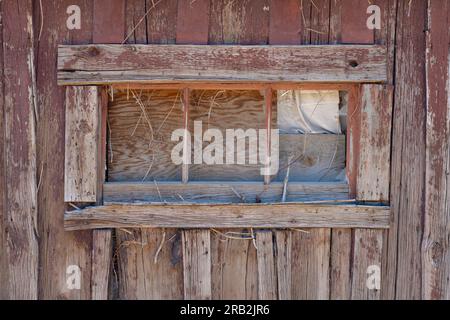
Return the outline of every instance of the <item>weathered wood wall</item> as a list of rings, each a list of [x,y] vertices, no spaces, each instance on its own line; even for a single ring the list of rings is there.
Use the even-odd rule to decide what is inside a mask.
[[[110,298],[133,299],[153,298],[344,299],[354,298],[373,299],[450,299],[450,258],[449,235],[450,207],[449,168],[450,120],[448,95],[449,73],[449,9],[447,0],[371,0],[382,9],[382,30],[370,31],[366,26],[368,0],[249,0],[244,2],[228,0],[102,0],[22,1],[2,0],[0,4],[0,80],[0,199],[0,298],[53,299],[90,299],[108,297],[107,271],[112,257],[117,272],[110,272]],[[388,84],[384,87],[369,87],[364,98],[368,104],[374,97],[393,104],[392,133],[365,126],[364,130],[380,130],[383,141],[368,141],[389,151],[388,138],[392,134],[390,191],[387,195],[384,182],[371,198],[390,202],[393,210],[390,231],[337,229],[285,230],[255,230],[255,241],[234,238],[252,236],[252,230],[234,230],[233,239],[221,236],[228,231],[204,231],[167,229],[118,230],[101,232],[97,231],[65,232],[63,228],[64,194],[65,89],[56,85],[56,53],[58,44],[123,43],[220,44],[297,44],[376,43],[388,46]],[[372,264],[382,266],[382,290],[369,290],[366,285],[367,267]],[[81,10],[82,26],[80,30],[68,30],[66,26],[68,5],[78,5]],[[72,291],[67,286],[67,268],[70,264],[81,267],[81,289]],[[360,152],[374,160],[371,164],[376,171],[387,163],[363,150],[351,152],[356,158],[351,160],[356,166]],[[362,108],[350,113],[363,124],[370,116],[391,117],[383,110],[368,116]],[[365,193],[363,185],[354,190],[355,197]],[[110,243],[114,241],[114,251],[110,253]]]

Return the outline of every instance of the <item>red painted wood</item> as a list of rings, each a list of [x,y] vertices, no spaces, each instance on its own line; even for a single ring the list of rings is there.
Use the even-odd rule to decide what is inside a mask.
[[[94,5],[93,12],[94,17],[93,22],[93,42],[98,43],[111,44],[120,43],[124,40],[125,34],[125,0],[94,0],[93,7]]]
[[[295,0],[272,0],[270,4],[270,20],[269,39],[269,43],[273,45],[291,45],[300,44],[301,38],[300,34],[301,30],[301,14],[299,1]]]
[[[176,40],[177,44],[207,44],[208,40],[209,16],[210,0],[198,0],[194,1],[188,0],[180,0],[178,3],[178,12],[177,25]]]
[[[367,9],[371,4],[366,0],[353,0],[351,1],[345,0],[341,2],[341,39],[342,43],[363,44],[374,44],[374,30],[367,29],[367,19],[369,18],[369,14],[367,14]]]

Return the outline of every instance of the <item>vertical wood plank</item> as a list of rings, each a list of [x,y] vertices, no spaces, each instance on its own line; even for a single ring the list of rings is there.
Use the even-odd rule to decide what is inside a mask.
[[[4,150],[6,173],[5,180],[7,204],[5,218],[6,254],[8,266],[7,283],[7,295],[9,299],[18,299],[33,300],[38,298],[38,265],[37,200],[36,140],[36,89],[33,22],[33,6],[32,1],[13,2],[9,1],[1,4],[3,23],[3,30],[4,120],[5,145]]]
[[[93,234],[92,266],[91,279],[91,300],[107,300],[109,291],[109,278],[111,269],[112,247],[112,230],[95,230]]]
[[[111,1],[103,0],[94,0],[93,9],[93,43],[112,43],[118,44],[123,42],[125,29],[125,0],[115,0]],[[110,274],[112,263],[112,230],[93,230],[93,239],[91,283],[91,300],[104,300],[108,299]],[[97,107],[98,113],[97,158],[97,184],[96,205],[103,205],[103,184],[107,178],[105,172],[107,167],[106,158],[108,95],[104,88],[99,90],[99,98]],[[115,23],[111,25],[110,21]]]
[[[426,41],[427,112],[426,141],[426,185],[424,232],[422,247],[423,279],[423,299],[446,299],[450,297],[450,213],[450,189],[449,184],[450,156],[449,152],[450,142],[449,75],[449,16],[450,4],[446,1],[428,1],[428,31]]]
[[[273,236],[272,232],[263,232],[256,232],[257,261],[258,263],[258,300],[275,300],[278,298],[277,281],[274,256],[274,249]]]
[[[390,164],[390,149],[392,109],[392,88],[381,85],[361,85],[361,100],[359,104],[361,109],[360,126],[360,149],[357,173],[357,199],[361,201],[389,202]],[[356,229],[354,233],[354,242],[352,272],[352,299],[381,299],[382,257],[383,231]]]
[[[330,300],[349,300],[351,296],[351,278],[350,274],[351,270],[351,257],[352,229],[333,229],[332,232],[330,259]]]
[[[350,299],[351,293],[351,263],[352,241],[352,229],[332,229],[331,234],[330,265],[330,299],[335,300],[345,300]],[[349,1],[330,1],[329,44],[335,44],[342,43],[342,10],[343,4]],[[351,170],[354,166],[350,166],[352,153],[349,152],[349,147],[353,145],[347,138],[347,170]],[[353,106],[353,102],[356,98],[354,92],[349,92],[349,109]],[[357,110],[348,110],[347,114],[353,117],[358,117]],[[349,138],[349,130],[353,130],[350,121],[350,126],[347,130],[347,135]],[[349,176],[349,183],[351,187],[355,184]]]
[[[268,43],[270,9],[270,0],[250,0],[246,1],[222,0],[211,0],[210,15],[209,44],[229,44],[256,45],[262,45]]]
[[[258,290],[257,279],[258,275],[257,268],[257,252],[252,240],[247,236],[250,234],[249,230],[220,230],[220,234],[217,232],[211,234],[212,275],[212,299],[217,300],[254,300],[258,299]],[[239,231],[242,235],[238,235]]]
[[[367,147],[366,142],[375,143],[374,148],[378,148],[377,139],[370,135],[372,129],[365,128],[361,125],[367,125],[366,120],[370,121],[367,114],[362,111],[361,88],[356,88],[350,95],[349,100],[348,155],[348,173],[352,196],[362,201],[382,201],[378,196],[379,191],[374,191],[371,198],[365,199],[368,194],[361,189],[364,185],[372,192],[367,175],[370,175],[372,169],[365,159]],[[373,230],[353,230],[353,257],[351,266],[352,274],[352,298],[369,299],[379,299],[381,295],[378,290],[370,290],[366,285],[366,269],[369,263],[377,263],[381,270],[382,241],[383,231]],[[373,44],[375,40],[375,32],[367,28],[366,24],[368,19],[367,8],[371,4],[364,0],[341,1],[340,7],[341,19],[340,25],[341,31],[340,36],[342,43],[348,43]],[[389,198],[389,186],[385,194],[386,202]],[[386,170],[383,166],[384,179],[386,180]],[[389,128],[389,135],[383,138],[390,137],[390,125]],[[386,152],[385,142],[382,146]],[[356,259],[356,255],[361,255]]]
[[[176,42],[178,21],[177,20],[177,13],[179,2],[184,2],[188,4],[193,1],[163,0],[165,1],[144,0],[146,3],[145,8],[140,15],[139,20],[148,12],[148,13],[144,20],[147,26],[146,35],[148,44],[173,44]],[[136,32],[141,33],[137,28]]]
[[[65,202],[96,202],[97,188],[97,175],[98,161],[97,144],[99,116],[98,111],[98,94],[97,87],[67,87],[66,92],[66,127],[65,160]]]
[[[425,42],[426,16],[426,1],[414,2],[399,1],[397,12],[395,78],[395,100],[393,116],[391,198],[392,218],[387,245],[387,260],[382,291],[388,289],[388,292],[382,292],[383,298],[410,299],[422,299],[422,265],[417,253],[421,251],[421,242],[423,234],[423,221],[425,190],[425,124],[426,117],[425,66],[425,55],[416,53],[425,53]]]
[[[390,163],[391,141],[392,105],[393,92],[392,87],[381,85],[362,85],[361,90],[361,100],[360,104],[361,110],[360,137],[360,150],[359,163],[357,182],[357,189],[358,199],[365,201],[381,201],[386,202],[389,200],[390,180]]]
[[[6,171],[5,138],[5,129],[4,125],[5,121],[5,114],[4,110],[5,106],[4,93],[4,86],[0,84],[0,268],[3,272],[0,272],[0,300],[6,300],[8,297],[8,279],[9,269],[6,252],[6,226],[7,208],[6,185]],[[3,45],[0,48],[0,83],[4,83]],[[2,4],[0,4],[0,43],[3,43],[3,15]]]
[[[212,298],[211,287],[211,271],[210,234],[209,230],[191,230],[187,231],[183,231],[182,236],[183,252],[184,298],[187,300],[208,300]]]
[[[324,229],[295,230],[292,234],[292,281],[292,299],[297,300],[328,300],[330,296],[329,287],[330,271],[330,229]]]
[[[342,43],[347,43],[370,44],[374,43],[374,31],[367,28],[367,20],[370,16],[367,13],[367,9],[371,4],[366,0],[352,0],[354,1],[337,0],[341,2],[341,39]]]
[[[125,0],[125,34],[128,38],[126,43],[133,44],[147,44],[147,21],[152,12],[149,12],[148,16],[144,17],[146,10],[146,0]]]
[[[184,230],[182,233],[183,271],[184,281],[184,295],[186,300],[199,299],[212,299],[211,264],[211,235],[209,230]],[[207,44],[208,40],[210,0],[200,0],[195,2],[189,1],[178,1],[178,9],[176,39],[177,44]],[[183,94],[185,111],[184,116],[185,129],[189,127],[189,90],[185,89]],[[183,164],[183,182],[188,183],[188,164]]]
[[[352,293],[351,298],[354,300],[380,300],[381,296],[381,267],[383,234],[378,230],[373,230],[355,229],[354,234],[353,263],[352,266]]]
[[[395,58],[396,48],[395,43],[396,39],[397,13],[398,6],[396,0],[377,0],[373,2],[381,8],[381,30],[375,29],[374,36],[376,44],[386,45],[387,49],[388,78],[387,85],[394,85],[395,73]],[[391,212],[391,229],[383,232],[383,251],[382,268],[383,272],[382,285],[382,299],[387,299],[391,300],[395,298],[396,274],[396,260],[397,240],[396,219],[393,209]],[[390,187],[390,199],[392,205],[394,194],[398,192],[395,191]],[[392,92],[392,101],[395,95]],[[391,179],[391,185],[393,184],[393,180]],[[409,5],[413,5],[410,1]],[[392,163],[390,168],[393,168]]]
[[[275,231],[276,243],[276,258],[277,272],[278,294],[278,299],[283,300],[292,300],[292,273],[292,232],[288,231]]]
[[[93,43],[114,44],[120,43],[124,40],[125,26],[125,0],[93,0],[93,13],[94,17],[93,22]]]
[[[178,12],[177,25],[176,40],[177,44],[206,44],[208,40],[209,12],[210,4],[210,0],[197,0],[195,1],[178,1]]]
[[[44,18],[41,22],[40,6],[36,6],[35,15],[36,26],[43,26],[37,53],[39,70],[36,74],[37,78],[39,123],[37,130],[39,192],[38,193],[39,221],[39,232],[40,236],[39,247],[40,254],[39,283],[39,299],[90,299],[91,291],[90,280],[91,268],[92,232],[65,232],[63,225],[63,214],[66,209],[64,202],[64,150],[65,146],[64,129],[65,114],[64,109],[65,89],[56,86],[56,68],[55,64],[58,44],[86,44],[92,42],[92,19],[93,3],[79,0],[64,0],[56,2],[42,1],[42,7],[44,14]],[[66,25],[67,16],[65,12],[70,5],[78,5],[82,13],[82,29],[68,31]],[[80,290],[70,289],[67,285],[67,267],[77,265],[81,270],[81,285]]]

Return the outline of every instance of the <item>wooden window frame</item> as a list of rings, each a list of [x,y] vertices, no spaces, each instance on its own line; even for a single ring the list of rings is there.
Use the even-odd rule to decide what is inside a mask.
[[[373,108],[372,104],[387,104],[389,110],[391,96],[385,97],[382,92],[392,92],[383,84],[372,84],[386,82],[383,72],[384,62],[377,60],[384,55],[384,49],[379,46],[314,46],[312,50],[344,51],[344,63],[336,59],[330,63],[337,77],[321,77],[329,81],[321,82],[317,78],[294,73],[304,71],[308,64],[327,65],[317,52],[306,64],[300,65],[298,70],[289,74],[279,81],[269,81],[274,75],[265,76],[263,67],[254,69],[254,75],[246,77],[241,65],[233,66],[236,70],[227,70],[231,75],[223,82],[223,75],[211,79],[211,73],[205,72],[206,76],[188,70],[181,81],[173,77],[173,70],[157,70],[165,76],[162,80],[159,73],[142,75],[139,70],[150,68],[146,61],[141,61],[117,76],[115,72],[108,74],[111,65],[102,66],[105,70],[87,70],[87,65],[94,66],[106,56],[122,68],[122,55],[130,56],[148,49],[152,52],[162,49],[185,53],[191,50],[203,50],[201,54],[208,55],[208,50],[216,50],[217,46],[60,46],[58,62],[58,80],[60,85],[67,85],[66,138],[66,202],[77,203],[97,203],[94,207],[65,212],[65,230],[78,230],[135,227],[220,228],[305,228],[312,227],[385,229],[389,227],[390,214],[389,201],[389,176],[389,165],[378,167],[364,161],[364,169],[361,163],[361,156],[366,152],[373,154],[372,148],[379,148],[385,157],[386,149],[390,149],[390,128],[381,131],[389,135],[388,141],[372,141],[371,137],[392,114],[375,105],[377,112],[364,112],[365,107]],[[173,89],[182,90],[185,107],[189,105],[189,90],[265,90],[266,120],[271,119],[272,99],[272,90],[302,90],[306,89],[347,91],[349,96],[347,143],[347,172],[350,196],[358,201],[351,203],[335,203],[331,201],[314,203],[240,204],[120,204],[103,201],[105,184],[107,90],[105,84],[113,89]],[[376,51],[376,66],[360,73],[358,82],[339,78],[351,69],[365,69],[364,63],[353,56],[347,57],[354,50],[364,52],[363,57],[370,56],[371,49]],[[94,141],[78,144],[80,132],[77,125],[89,110],[95,110],[95,116],[88,119],[92,125],[89,138],[96,137]],[[74,159],[83,155],[96,155],[85,160],[91,165],[96,165],[96,176],[73,166]],[[286,49],[292,55],[304,55],[306,46],[298,47],[300,54],[292,47],[267,47],[257,46],[258,50],[276,49],[269,52],[273,55],[286,55]],[[380,171],[383,181],[371,187],[363,170],[373,170],[368,176],[372,177]],[[189,183],[189,165],[182,165],[182,183]],[[249,47],[228,46],[227,50],[236,53]],[[184,122],[186,129],[189,122],[189,107],[184,111]],[[265,177],[264,184],[270,184],[270,177]],[[261,74],[264,81],[255,81]],[[79,109],[74,117],[69,113]],[[249,59],[251,51],[244,53]],[[139,82],[134,81],[139,73]],[[271,121],[266,121],[269,130]],[[121,50],[126,53],[117,54]],[[236,65],[238,60],[232,59]],[[371,124],[374,119],[377,123]]]

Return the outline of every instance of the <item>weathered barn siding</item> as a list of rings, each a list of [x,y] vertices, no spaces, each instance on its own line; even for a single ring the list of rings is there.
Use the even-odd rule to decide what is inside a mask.
[[[23,1],[1,0],[0,5],[0,82],[0,269],[0,298],[55,299],[94,299],[109,298],[132,299],[158,298],[269,299],[450,299],[450,257],[449,236],[450,206],[449,169],[450,119],[448,91],[449,81],[449,5],[447,0],[371,0],[382,9],[382,30],[372,32],[365,27],[368,0],[195,0],[99,0]],[[389,136],[391,165],[390,189],[384,176],[371,200],[389,201],[392,208],[391,230],[312,229],[308,230],[232,230],[247,237],[256,234],[256,241],[225,238],[221,235],[231,230],[208,231],[161,229],[65,232],[63,228],[64,193],[65,88],[56,86],[56,53],[58,44],[123,43],[147,44],[248,44],[269,45],[365,43],[386,45],[388,49],[388,83],[384,86],[367,86],[363,102],[384,100],[386,107],[392,107],[392,133],[389,129],[390,110],[379,110],[378,116],[385,117],[386,128],[363,127],[380,133],[380,141],[368,141],[389,150]],[[370,157],[372,167],[382,170],[389,155],[375,155],[365,146],[352,152],[353,176],[358,175],[359,156]],[[373,264],[382,266],[382,291],[368,290],[365,284],[367,267]],[[79,5],[82,15],[82,29],[69,31],[66,27],[68,5]],[[82,274],[81,290],[68,290],[66,270],[69,265],[80,265]],[[363,108],[357,108],[350,114],[363,123],[368,120]],[[353,190],[355,196],[364,195],[364,183]],[[99,168],[105,163],[103,150],[99,155]],[[108,269],[113,259],[115,271]]]

